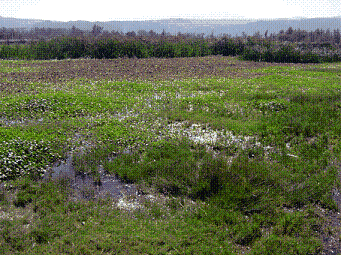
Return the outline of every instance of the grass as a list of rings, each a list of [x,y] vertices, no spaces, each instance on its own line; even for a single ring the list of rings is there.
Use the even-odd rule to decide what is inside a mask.
[[[230,57],[181,58],[191,71],[181,69],[176,59],[121,60],[108,64],[108,60],[46,61],[3,61],[1,78],[9,80],[15,78],[17,84],[7,83],[0,92],[0,168],[2,179],[0,194],[0,240],[2,253],[103,254],[242,254],[317,254],[331,250],[338,251],[340,229],[329,230],[339,208],[332,195],[334,189],[339,188],[341,97],[335,64],[304,65],[243,62]],[[95,180],[101,179],[97,166],[102,165],[106,173],[117,176],[121,181],[137,185],[142,194],[131,197],[98,199],[90,195],[88,200],[77,200],[69,180],[42,181],[41,176],[53,163],[66,156],[69,151],[73,151],[73,165],[76,172],[93,175]],[[140,67],[141,79],[129,69],[133,62]],[[149,69],[156,73],[157,79],[145,75]],[[324,236],[333,237],[336,242],[330,245]],[[234,69],[223,67],[223,63],[233,63]],[[207,67],[212,77],[204,76]],[[37,69],[43,73],[39,76],[35,73]],[[20,86],[20,91],[9,89]],[[74,70],[82,70],[78,76]],[[158,67],[152,67],[157,61]]]

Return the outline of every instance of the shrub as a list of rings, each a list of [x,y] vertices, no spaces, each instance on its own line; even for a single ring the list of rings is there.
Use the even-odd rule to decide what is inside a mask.
[[[216,54],[220,54],[224,56],[233,56],[238,55],[243,53],[244,51],[245,46],[242,41],[238,40],[234,40],[225,38],[223,38],[213,45],[213,53]]]

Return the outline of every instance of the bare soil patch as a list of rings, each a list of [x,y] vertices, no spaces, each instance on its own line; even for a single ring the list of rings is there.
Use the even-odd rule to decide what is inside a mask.
[[[161,80],[191,78],[202,78],[223,77],[227,78],[246,77],[252,77],[265,74],[250,72],[255,69],[272,66],[302,66],[305,64],[270,63],[262,62],[240,61],[235,57],[213,56],[207,56],[205,57],[171,58],[152,58],[144,59],[130,58],[108,59],[79,59],[54,61],[20,62],[16,63],[20,67],[30,67],[36,71],[14,72],[0,73],[0,81],[4,81],[0,87],[0,91],[9,90],[14,91],[17,84],[36,82],[47,83],[45,82],[57,83],[79,78],[98,80],[143,80],[154,81]]]

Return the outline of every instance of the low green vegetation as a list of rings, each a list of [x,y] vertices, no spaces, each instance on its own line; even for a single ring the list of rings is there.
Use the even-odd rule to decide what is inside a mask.
[[[339,246],[338,230],[328,225],[329,216],[340,209],[332,194],[340,186],[339,176],[341,155],[341,100],[338,64],[317,64],[319,65],[260,66],[239,77],[196,78],[192,77],[154,81],[125,81],[77,78],[48,82],[44,80],[31,84],[29,90],[9,95],[0,91],[0,170],[1,178],[0,201],[0,248],[2,253],[53,254],[241,254],[319,254],[330,248],[323,237],[328,236],[336,240],[335,247]],[[109,175],[115,176],[123,182],[136,185],[140,193],[135,196],[98,198],[90,195],[88,200],[77,199],[76,192],[69,179],[42,180],[41,176],[56,162],[67,157],[72,152],[74,170],[78,173],[92,175],[95,181],[100,181],[99,165]],[[238,66],[245,63],[231,57],[231,62]],[[14,63],[2,62],[4,71]],[[19,66],[27,62],[15,61]],[[22,72],[35,72],[28,69]]]

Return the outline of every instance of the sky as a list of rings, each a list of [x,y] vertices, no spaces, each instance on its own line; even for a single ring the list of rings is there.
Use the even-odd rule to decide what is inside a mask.
[[[78,20],[97,21],[126,20],[156,20],[172,18],[213,19],[265,19],[288,18],[299,18],[330,17],[341,16],[341,0],[231,0],[211,0],[207,1],[179,0],[166,1],[154,0],[117,0],[113,1],[107,0],[90,0],[86,1],[82,0],[0,0],[0,16],[7,17],[37,19],[60,21],[74,21]]]

